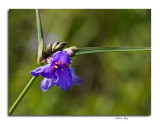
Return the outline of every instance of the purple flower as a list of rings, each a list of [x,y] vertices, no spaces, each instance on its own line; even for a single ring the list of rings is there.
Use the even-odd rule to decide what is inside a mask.
[[[77,76],[76,75],[74,69],[75,68],[69,68],[70,64],[71,66],[71,61],[72,59],[66,51],[58,51],[50,58],[51,62],[48,64],[44,66],[36,68],[36,69],[30,72],[33,76],[38,77],[40,73],[44,78],[45,79],[41,82],[41,86],[40,86],[42,91],[46,91],[50,88],[55,85],[59,87],[61,86],[61,89],[66,91],[68,92],[72,85],[78,85],[82,83],[82,79]]]

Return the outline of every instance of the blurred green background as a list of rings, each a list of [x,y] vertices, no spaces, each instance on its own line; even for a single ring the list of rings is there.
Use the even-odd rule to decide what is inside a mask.
[[[89,54],[73,57],[72,67],[76,68],[77,75],[83,79],[82,85],[72,86],[69,92],[62,91],[59,87],[54,86],[49,90],[45,92],[41,92],[40,85],[43,77],[39,76],[34,83],[13,114],[14,115],[151,115],[151,52],[116,52],[114,53],[105,53]],[[122,47],[120,46],[139,47],[151,47],[151,10],[137,9],[93,9],[67,9],[69,10],[61,9],[57,9],[49,10],[45,9],[40,11],[41,20],[46,44],[55,42],[57,40],[67,42],[67,47],[71,46],[84,47],[111,46]],[[9,80],[8,84],[9,88],[8,107],[10,108],[33,75],[29,72],[37,67],[36,59],[37,51],[37,30],[35,10],[18,9],[20,10],[9,9],[9,44],[8,48],[9,52]]]

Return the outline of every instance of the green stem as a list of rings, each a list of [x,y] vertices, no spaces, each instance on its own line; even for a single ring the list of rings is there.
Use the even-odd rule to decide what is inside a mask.
[[[23,98],[27,92],[28,90],[31,86],[37,77],[33,76],[27,85],[21,93],[17,99],[12,106],[9,111],[9,115],[13,115],[12,114],[16,108]]]

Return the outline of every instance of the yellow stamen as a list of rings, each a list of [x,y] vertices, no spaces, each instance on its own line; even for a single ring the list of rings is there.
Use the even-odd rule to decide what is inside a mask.
[[[62,69],[61,69],[62,71],[64,70]]]
[[[54,67],[57,68],[59,67],[55,65]]]
[[[54,63],[57,64],[57,62]]]
[[[57,63],[60,64],[60,62]]]

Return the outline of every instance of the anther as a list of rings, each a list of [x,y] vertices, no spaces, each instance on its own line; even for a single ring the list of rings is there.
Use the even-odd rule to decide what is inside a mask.
[[[54,67],[57,68],[59,67],[55,65]]]

